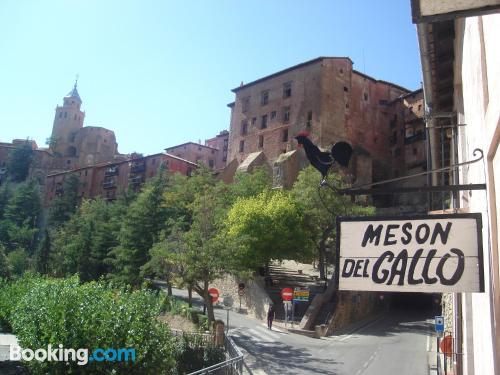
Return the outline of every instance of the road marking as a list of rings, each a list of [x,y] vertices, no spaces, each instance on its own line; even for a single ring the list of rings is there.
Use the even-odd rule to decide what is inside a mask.
[[[381,317],[365,325],[358,328],[351,333],[346,336],[345,336],[338,340],[339,341],[344,341],[352,337],[357,334],[357,332],[361,331],[373,325],[378,322],[384,318],[384,316]]]

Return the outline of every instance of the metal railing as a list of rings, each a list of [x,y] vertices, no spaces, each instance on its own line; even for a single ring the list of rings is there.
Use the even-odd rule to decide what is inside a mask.
[[[225,361],[188,374],[189,375],[232,375],[236,374],[241,375],[243,370],[243,355],[234,342],[229,336],[225,336],[224,345],[226,351],[229,357],[229,359]]]

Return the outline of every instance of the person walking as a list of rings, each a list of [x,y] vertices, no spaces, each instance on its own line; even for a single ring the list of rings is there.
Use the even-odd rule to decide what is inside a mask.
[[[273,320],[275,316],[275,312],[273,304],[270,304],[269,309],[267,315],[268,330],[272,330],[272,326]]]

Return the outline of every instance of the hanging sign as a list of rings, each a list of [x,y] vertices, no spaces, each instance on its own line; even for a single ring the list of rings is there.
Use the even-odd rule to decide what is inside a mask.
[[[337,246],[338,250],[337,279],[340,290],[410,292],[484,292],[484,287],[481,228],[482,230],[481,214],[432,215],[385,217],[337,218]]]

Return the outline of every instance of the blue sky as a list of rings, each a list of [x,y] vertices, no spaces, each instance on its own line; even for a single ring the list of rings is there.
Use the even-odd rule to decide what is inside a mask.
[[[232,88],[293,65],[321,56],[349,56],[355,63],[354,68],[376,78],[390,81],[411,89],[419,88],[421,79],[420,64],[415,27],[411,22],[410,0],[361,1],[275,0],[271,1],[187,0],[168,1],[138,0],[0,0],[0,141],[30,137],[42,147],[51,132],[55,108],[72,88],[76,73],[80,77],[78,87],[86,114],[85,125],[105,127],[114,130],[122,153],[135,151],[147,154],[161,152],[164,148],[188,141],[204,140],[229,127],[229,109],[226,105],[234,100]]]

